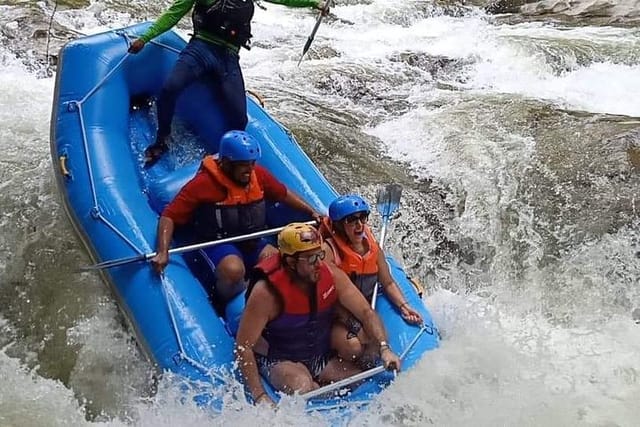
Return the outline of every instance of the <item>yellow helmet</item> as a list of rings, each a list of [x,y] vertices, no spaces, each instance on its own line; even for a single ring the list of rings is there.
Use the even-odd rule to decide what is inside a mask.
[[[322,239],[317,229],[310,225],[303,223],[291,223],[284,228],[278,235],[278,245],[281,253],[287,255],[295,255],[296,253],[315,249],[320,249],[322,245]]]

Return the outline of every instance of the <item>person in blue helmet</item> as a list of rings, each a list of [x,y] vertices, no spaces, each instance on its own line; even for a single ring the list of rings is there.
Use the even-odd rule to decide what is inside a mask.
[[[218,154],[205,157],[198,172],[179,192],[172,202],[164,209],[159,220],[156,255],[151,261],[154,268],[160,275],[169,262],[168,252],[175,226],[189,225],[193,233],[203,241],[212,240],[252,233],[266,228],[266,201],[282,202],[315,218],[321,217],[316,211],[281,183],[267,170],[256,163],[261,154],[259,143],[246,131],[229,131],[221,137]],[[245,272],[264,257],[278,251],[263,238],[244,242],[216,245],[203,250],[207,260],[215,271],[216,279],[214,294],[220,302],[225,303],[245,289]]]
[[[419,313],[412,308],[391,276],[384,254],[367,224],[370,212],[369,204],[360,196],[351,194],[338,197],[329,205],[329,218],[323,218],[321,229],[325,237],[324,248],[326,252],[327,262],[332,263],[346,273],[364,296],[370,303],[377,283],[405,321],[414,324],[419,324],[423,321]],[[345,360],[362,360],[365,364],[368,360],[370,340],[363,329],[361,323],[350,313],[345,310],[338,310],[332,334],[332,346]]]

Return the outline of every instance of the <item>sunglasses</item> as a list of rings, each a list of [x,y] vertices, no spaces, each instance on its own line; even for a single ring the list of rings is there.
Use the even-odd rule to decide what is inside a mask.
[[[350,215],[348,216],[344,219],[345,223],[350,225],[355,223],[359,221],[363,224],[367,223],[369,215],[370,214],[365,212],[363,213]]]
[[[320,261],[320,260],[324,260],[326,254],[324,250],[321,250],[321,251],[306,257],[301,256],[297,256],[297,260],[302,260],[306,261],[309,265],[314,265]]]

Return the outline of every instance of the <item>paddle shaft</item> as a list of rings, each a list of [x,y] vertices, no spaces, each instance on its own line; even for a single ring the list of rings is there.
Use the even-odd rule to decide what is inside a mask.
[[[385,216],[387,217],[383,217],[383,220],[380,233],[379,244],[381,248],[383,248],[385,243],[387,230],[390,220],[390,216]]]
[[[306,393],[300,396],[304,399],[307,400],[326,393],[339,389],[343,387],[359,381],[364,380],[382,372],[385,371],[385,367],[381,365],[354,375],[339,381],[332,383],[328,385]]]
[[[384,247],[384,243],[386,238],[386,231],[390,220],[390,216],[384,216],[380,234],[380,240],[379,244],[381,249]],[[379,282],[376,282],[373,292],[371,302],[371,306],[375,311],[376,306],[379,286]]]
[[[302,60],[309,49],[312,43],[323,18],[328,12],[331,0],[326,0],[323,9],[322,9],[318,18],[311,33],[308,38],[303,49],[303,51],[297,65],[299,66]]]
[[[306,400],[333,391],[354,383],[371,377],[384,371],[385,367],[381,365],[346,378],[301,395]],[[425,327],[423,326],[404,350],[400,357],[401,360],[403,360],[425,330]]]
[[[391,220],[392,214],[398,209],[402,192],[402,187],[398,184],[387,184],[384,188],[378,190],[376,205],[377,205],[377,209],[382,218],[382,222],[379,245],[382,251],[384,247],[388,225]],[[379,286],[379,282],[377,281],[374,286],[371,302],[371,307],[375,310],[376,306]]]
[[[284,226],[238,236],[231,237],[210,241],[170,249],[168,252],[170,255],[192,251],[227,243],[231,243],[260,238],[276,234],[283,230]],[[158,252],[151,252],[153,253],[143,254],[137,256],[118,259],[104,262],[89,266],[81,267],[80,271],[88,271],[109,268],[124,265],[140,261],[146,261],[156,256]],[[311,225],[316,224],[316,221],[309,221],[305,223]]]

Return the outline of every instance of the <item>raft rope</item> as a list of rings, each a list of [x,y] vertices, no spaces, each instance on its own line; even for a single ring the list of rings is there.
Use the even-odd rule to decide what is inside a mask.
[[[159,42],[155,40],[150,41],[145,44],[153,44],[157,46],[168,50],[175,53],[180,53],[180,50],[172,46]],[[127,34],[124,30],[119,30],[114,32],[115,34],[120,35],[124,37],[126,41],[128,46],[130,46],[132,41],[136,35]]]
[[[131,54],[127,52],[115,66],[91,89],[87,93],[80,101],[69,101],[68,106],[69,110],[77,109],[81,126],[82,137],[85,156],[85,160],[88,170],[89,180],[93,205],[90,212],[92,217],[102,221],[117,235],[125,242],[139,255],[143,255],[146,252],[139,248],[131,241],[106,218],[102,214],[98,205],[94,176],[89,155],[89,147],[83,112],[83,104],[105,84],[111,77],[122,65]],[[161,48],[166,49],[175,53],[179,53],[180,49],[152,40],[151,43]],[[124,31],[120,30],[114,33],[121,36],[125,39],[128,46],[131,44],[132,36]],[[53,21],[53,13],[50,20]]]
[[[178,354],[181,360],[184,360],[214,380],[216,379],[227,385],[227,379],[213,370],[208,368],[199,362],[187,355],[179,331],[172,305],[169,298],[169,294],[167,291],[167,282],[163,275],[161,278],[162,290],[165,301],[166,302],[172,324],[175,337],[178,344],[179,352]]]
[[[47,64],[46,69],[48,76],[52,76],[53,74],[51,67],[51,61],[49,55],[49,51],[51,36],[52,29],[54,17],[58,7],[58,0],[54,0],[54,7],[51,14],[49,18],[47,33],[46,48],[45,55],[45,59]]]
[[[101,88],[122,65],[131,54],[126,53],[123,57],[83,98],[78,101],[70,101],[68,105],[69,111],[77,110],[79,117],[86,163],[88,171],[89,181],[93,205],[90,211],[93,218],[101,221],[125,242],[135,251],[141,256],[145,252],[141,250],[101,213],[98,202],[94,176],[89,154],[89,147],[83,111],[83,106],[86,101]],[[212,379],[220,381],[225,385],[229,382],[221,375],[208,368],[198,361],[187,355],[179,331],[175,315],[166,287],[166,281],[163,276],[161,279],[163,296],[168,309],[174,333],[178,346],[179,351],[178,356]],[[153,43],[159,46],[179,53],[178,49],[159,43]],[[129,42],[131,37],[123,32],[119,31],[115,33],[123,36]]]
[[[93,205],[90,211],[92,217],[102,221],[116,234],[124,241],[135,251],[140,255],[145,253],[132,242],[114,225],[101,213],[98,203],[93,171],[89,155],[89,147],[83,111],[83,104],[105,83],[122,64],[130,54],[126,53],[110,72],[105,75],[80,101],[70,101],[68,107],[72,112],[75,108],[78,112],[80,122],[85,158],[89,177],[89,181]]]
[[[91,214],[93,218],[103,221],[109,228],[125,242],[139,255],[146,253],[139,248],[131,241],[106,218],[102,214],[98,205],[94,176],[89,155],[89,147],[83,111],[83,104],[105,84],[111,77],[122,65],[130,55],[128,51],[113,68],[92,88],[87,93],[80,101],[70,101],[68,105],[70,110],[77,109],[79,115],[85,156],[85,160],[88,170],[89,180],[93,205],[91,209]],[[130,45],[131,36],[123,31],[116,31],[115,33],[124,37],[128,45]],[[152,42],[158,46],[172,51],[178,53],[179,50],[162,43]]]

